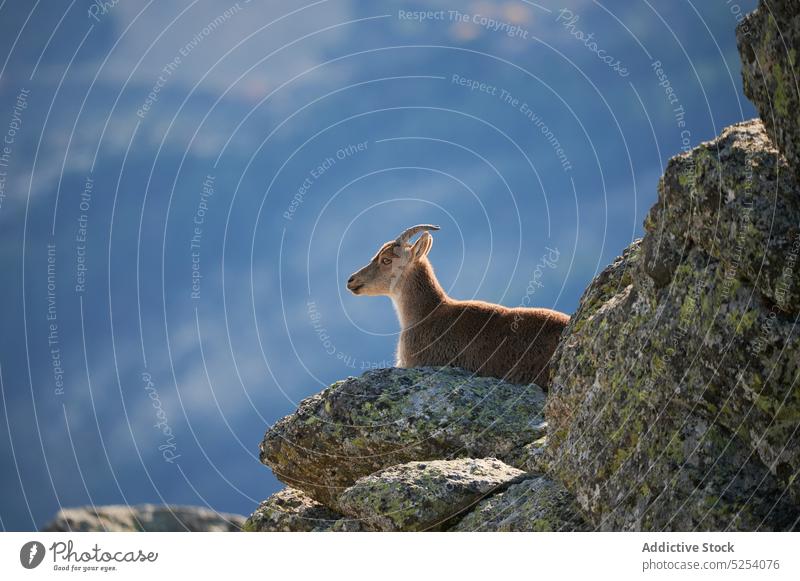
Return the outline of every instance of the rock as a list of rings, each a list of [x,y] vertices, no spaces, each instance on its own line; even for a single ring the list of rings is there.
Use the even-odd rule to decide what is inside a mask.
[[[243,531],[256,532],[287,532],[298,531],[307,532],[328,531],[342,516],[328,509],[299,491],[289,488],[285,488],[262,502],[252,515],[247,520],[242,527]]]
[[[477,377],[462,369],[444,368],[384,369],[370,371],[359,377],[337,382],[320,393],[303,400],[295,413],[279,421],[268,430],[260,447],[262,462],[272,468],[276,476],[288,485],[303,491],[326,506],[337,510],[336,497],[358,479],[387,467],[413,461],[438,460],[465,457],[495,457],[512,466],[522,467],[526,458],[525,445],[543,436],[542,415],[545,394],[535,385],[514,385],[492,378]]]
[[[758,8],[744,19],[737,29],[737,39],[743,67],[742,72],[745,93],[755,105],[770,137],[788,160],[796,178],[800,179],[800,124],[797,119],[800,108],[798,57],[800,50],[800,11],[795,0],[762,0]]]
[[[341,518],[333,524],[330,530],[332,532],[374,532],[361,521],[357,519],[345,518]]]
[[[493,458],[475,459],[441,460],[426,462],[412,462],[387,468],[376,473],[359,479],[339,497],[338,503],[344,513],[361,520],[370,528],[383,531],[420,531],[445,529],[452,520],[488,494],[520,479],[525,473]]]
[[[547,445],[547,436],[542,437],[529,444],[525,447],[526,453],[525,470],[530,473],[547,473],[547,457],[546,453]]]
[[[646,236],[643,243],[645,269],[660,289],[673,280],[675,269],[693,247],[698,247],[711,257],[721,262],[726,272],[726,288],[744,280],[757,288],[762,297],[774,303],[783,313],[800,313],[800,286],[794,271],[800,250],[800,188],[790,173],[785,161],[773,147],[760,121],[754,120],[726,128],[718,138],[670,160],[659,186],[659,200],[650,211],[645,222]]]
[[[43,532],[163,532],[218,532],[239,531],[244,523],[245,517],[233,514],[221,513],[203,507],[158,505],[145,504],[136,506],[112,505],[106,506],[67,508],[60,510],[52,521],[44,526]]]
[[[544,531],[579,531],[590,530],[573,498],[562,485],[544,476],[528,478],[517,484],[511,485],[504,491],[489,497],[479,503],[451,530],[458,531],[529,532]]]
[[[549,430],[546,448],[548,469],[573,493],[594,527],[604,530],[789,530],[798,528],[800,493],[796,476],[800,467],[800,339],[794,322],[799,308],[796,251],[800,250],[798,188],[764,134],[760,121],[728,127],[718,139],[672,160],[659,187],[659,200],[645,223],[646,235],[589,285],[554,357],[554,375],[546,409]]]

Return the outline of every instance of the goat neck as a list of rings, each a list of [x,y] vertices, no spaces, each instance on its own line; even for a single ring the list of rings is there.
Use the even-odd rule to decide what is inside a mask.
[[[439,306],[447,301],[448,297],[436,278],[432,266],[427,258],[423,258],[409,265],[408,270],[399,285],[392,297],[402,328],[407,329],[419,323],[436,310]]]

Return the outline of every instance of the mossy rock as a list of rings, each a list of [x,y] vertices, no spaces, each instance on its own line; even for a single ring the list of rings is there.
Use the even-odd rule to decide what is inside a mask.
[[[788,161],[796,177],[800,178],[800,121],[797,116],[800,109],[800,97],[797,86],[798,70],[797,54],[800,49],[800,13],[796,0],[771,0],[767,3],[762,0],[757,9],[746,17],[737,29],[737,41],[742,61],[742,74],[745,94],[755,104],[771,138]]]
[[[260,447],[261,459],[286,484],[335,510],[337,497],[358,479],[390,466],[416,461],[495,457],[512,466],[523,468],[527,458],[526,445],[544,435],[543,412],[545,395],[537,385],[513,385],[494,378],[477,377],[461,368],[382,369],[370,371],[359,377],[337,382],[322,392],[302,401],[295,413],[282,419],[268,430]]]
[[[559,483],[545,476],[531,477],[481,501],[462,519],[450,530],[459,531],[498,532],[571,532],[591,530],[571,494]]]
[[[572,492],[594,527],[603,530],[788,530],[798,528],[800,492],[795,476],[800,468],[800,340],[795,326],[796,291],[776,295],[779,262],[785,262],[791,224],[800,224],[797,187],[769,177],[782,164],[757,121],[728,128],[719,139],[671,160],[659,190],[659,200],[646,221],[647,234],[591,283],[554,356],[554,375],[545,414],[549,427],[544,466]],[[772,195],[772,203],[750,203],[748,226],[734,250],[729,239],[712,236],[711,227],[722,233],[743,232],[735,206],[740,195],[733,181],[753,171],[751,199],[757,200]],[[778,199],[781,217],[772,223],[773,242],[767,242],[769,219]],[[628,274],[630,285],[614,284],[610,294],[608,280],[619,280],[619,272]]]
[[[338,498],[338,505],[346,515],[360,520],[369,528],[382,531],[433,531],[446,529],[468,509],[488,495],[495,493],[525,476],[524,472],[509,466],[494,458],[478,459],[465,459],[412,462],[387,468],[376,473],[359,479]]]
[[[260,504],[247,520],[241,530],[248,532],[312,532],[329,531],[343,516],[335,513],[312,499],[300,491],[290,488],[285,488],[271,496]]]

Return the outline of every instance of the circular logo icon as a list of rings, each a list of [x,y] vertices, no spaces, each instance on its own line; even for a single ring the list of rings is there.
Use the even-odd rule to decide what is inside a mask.
[[[37,541],[30,541],[23,545],[20,551],[20,561],[23,567],[27,569],[32,569],[41,564],[45,556],[45,548],[43,544]]]

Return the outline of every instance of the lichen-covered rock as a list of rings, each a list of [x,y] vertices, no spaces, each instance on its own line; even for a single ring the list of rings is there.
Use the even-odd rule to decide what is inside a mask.
[[[285,488],[264,500],[247,520],[242,528],[244,531],[261,532],[292,532],[297,531],[308,532],[329,531],[342,516],[330,510],[299,491],[291,488]]]
[[[782,530],[797,528],[800,515],[797,474],[800,467],[800,339],[795,322],[798,310],[798,273],[792,268],[800,220],[799,191],[763,134],[759,121],[727,128],[718,139],[672,160],[660,185],[658,203],[647,218],[645,238],[596,279],[586,291],[554,357],[554,375],[546,411],[548,423],[547,466],[575,496],[594,526],[601,529],[688,530]]]
[[[645,255],[644,268],[659,288],[665,286],[674,278],[674,271],[693,247],[699,247],[707,254],[721,262],[726,272],[725,290],[730,291],[737,280],[747,281],[783,312],[790,314],[800,312],[800,284],[798,280],[800,247],[800,188],[766,134],[760,121],[754,120],[727,127],[718,138],[671,159],[659,184],[659,199],[644,222],[647,235],[642,243]]]
[[[413,531],[442,530],[456,517],[490,493],[519,480],[526,474],[493,458],[468,459],[442,460],[426,462],[412,462],[387,468],[358,480],[339,497],[338,504],[346,515],[357,518],[373,529],[384,531]]]
[[[506,490],[488,497],[480,502],[461,520],[450,530],[459,531],[525,532],[550,531],[585,531],[589,528],[571,494],[560,484],[545,476],[529,477],[519,483],[509,486]]]
[[[737,40],[743,66],[742,71],[745,94],[754,102],[770,136],[789,162],[796,177],[800,180],[800,123],[798,119],[800,108],[800,95],[798,91],[800,40],[800,11],[797,0],[762,0],[758,8],[744,19],[737,29]]]
[[[301,490],[318,501],[336,510],[336,498],[358,479],[388,467],[408,462],[469,457],[496,457],[513,466],[522,467],[526,457],[524,446],[544,435],[542,411],[545,399],[542,390],[534,385],[515,385],[491,378],[477,377],[459,368],[383,369],[370,371],[359,377],[338,382],[318,394],[303,400],[295,413],[281,420],[268,430],[260,447],[262,462],[272,468],[276,476],[290,486]]]
[[[546,453],[547,439],[546,435],[525,446],[526,458],[524,465],[525,470],[530,473],[547,473],[547,457]]]
[[[331,532],[375,532],[368,527],[361,521],[362,520],[344,517],[333,523],[330,529]]]
[[[53,520],[44,526],[42,530],[46,532],[140,532],[224,532],[240,530],[245,521],[245,517],[233,514],[219,513],[207,508],[187,506],[153,505],[148,504],[135,506],[115,505],[66,508],[59,511]]]

